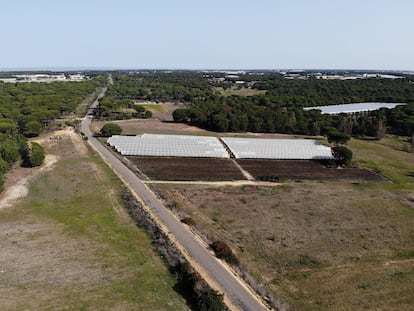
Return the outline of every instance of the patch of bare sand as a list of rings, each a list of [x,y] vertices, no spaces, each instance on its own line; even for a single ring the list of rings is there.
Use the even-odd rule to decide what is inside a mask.
[[[28,186],[31,181],[42,172],[53,169],[59,158],[53,154],[47,154],[43,163],[40,167],[30,168],[15,167],[6,175],[5,190],[0,195],[0,209],[12,206],[14,204],[20,199],[25,197],[28,193]],[[64,137],[70,137],[72,144],[75,148],[76,152],[81,156],[86,156],[87,150],[80,136],[70,127],[49,133],[44,134],[32,140],[42,145],[47,149],[51,149],[51,145],[56,144]]]
[[[407,204],[409,207],[414,208],[414,192],[411,192],[407,194],[403,200],[405,204]]]
[[[28,185],[32,179],[36,177],[39,173],[50,170],[54,167],[54,164],[58,161],[58,157],[49,153],[45,158],[43,165],[39,167],[35,168],[26,168],[18,167],[14,169],[7,176],[7,180],[5,184],[5,190],[0,195],[0,209],[12,206],[15,203],[20,199],[25,197],[28,193]]]

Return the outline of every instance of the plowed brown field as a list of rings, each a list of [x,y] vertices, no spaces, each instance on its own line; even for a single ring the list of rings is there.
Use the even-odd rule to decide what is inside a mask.
[[[304,179],[313,180],[352,181],[356,182],[365,181],[386,181],[383,177],[372,171],[365,169],[353,168],[339,169],[326,167],[317,161],[297,160],[256,160],[245,159],[237,161],[240,165],[257,179],[272,177],[276,177],[282,179]]]
[[[140,171],[149,177],[149,178],[157,180],[172,180],[183,181],[206,180],[241,180],[245,178],[235,164],[230,159],[193,158],[179,158],[157,157],[128,157],[128,159],[138,167]]]

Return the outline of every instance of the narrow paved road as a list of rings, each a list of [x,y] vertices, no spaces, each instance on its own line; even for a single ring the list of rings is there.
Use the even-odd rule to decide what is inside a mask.
[[[176,242],[185,250],[191,261],[197,265],[212,283],[211,285],[225,294],[226,300],[230,300],[233,308],[253,311],[268,310],[264,304],[236,277],[216,258],[210,254],[204,245],[191,233],[189,229],[178,220],[169,209],[162,204],[151,190],[132,172],[94,137],[93,137],[89,127],[93,116],[87,115],[82,122],[81,127],[81,131],[88,137],[88,141],[92,146],[103,158],[130,189],[137,194],[146,205],[159,220]],[[106,88],[98,97],[104,96]],[[97,101],[92,105],[96,107]]]

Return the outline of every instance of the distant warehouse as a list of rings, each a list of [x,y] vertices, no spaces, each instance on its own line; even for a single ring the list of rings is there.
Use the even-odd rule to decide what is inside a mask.
[[[364,103],[344,104],[324,106],[307,107],[303,108],[305,111],[314,110],[320,110],[322,114],[338,114],[342,113],[349,114],[379,110],[379,109],[384,108],[392,109],[399,105],[405,105],[405,103],[391,103],[369,102]]]

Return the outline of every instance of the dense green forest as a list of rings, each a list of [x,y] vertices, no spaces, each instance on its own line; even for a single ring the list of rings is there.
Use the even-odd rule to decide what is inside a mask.
[[[191,102],[199,98],[203,98],[212,92],[212,87],[207,79],[200,74],[193,72],[181,72],[179,71],[171,73],[155,72],[150,72],[138,74],[114,74],[114,85],[109,85],[105,98],[101,99],[95,117],[109,119],[150,118],[152,113],[134,101],[150,101],[161,102],[166,101],[187,102]]]
[[[83,99],[89,94],[93,93],[98,86],[103,82],[102,78],[87,81],[77,82],[29,83],[6,83],[0,82],[0,191],[2,188],[4,175],[17,160],[21,159],[23,164],[32,166],[38,165],[43,160],[44,156],[40,146],[35,144],[28,144],[27,138],[37,136],[49,127],[51,121],[65,113],[72,112]]]
[[[280,78],[257,83],[252,87],[262,90],[267,90],[267,96],[271,102],[276,102],[283,103],[284,106],[307,107],[324,105],[341,104],[364,102],[407,102],[414,101],[414,84],[408,79],[381,79],[377,78],[346,80],[330,80],[311,78],[305,80],[297,79],[286,79]]]
[[[327,80],[310,77],[305,79],[287,79],[276,73],[270,72],[258,74],[246,73],[227,78],[225,73],[181,71],[167,72],[152,71],[131,74],[122,73],[114,75],[114,85],[109,88],[108,97],[104,98],[97,114],[108,117],[114,112],[119,118],[134,117],[132,113],[119,115],[122,109],[132,108],[131,100],[172,101],[187,103],[189,107],[174,111],[174,120],[219,132],[230,131],[273,132],[315,135],[325,134],[335,128],[348,134],[358,136],[380,137],[386,132],[409,136],[414,132],[414,84],[412,78],[388,79],[375,78],[348,80]],[[301,107],[370,101],[381,102],[400,102],[409,104],[392,110],[385,109],[375,112],[353,116],[338,116],[322,115],[317,111],[304,111]],[[249,96],[223,96],[217,88],[225,89],[233,86],[265,90],[265,93]]]
[[[109,87],[107,95],[113,98],[122,99],[128,98],[152,101],[171,101],[192,102],[196,99],[200,99],[212,93],[213,88],[210,82],[206,79],[202,73],[181,71],[167,72],[145,72],[137,74],[132,74],[126,75],[122,74],[114,76],[114,85]]]

